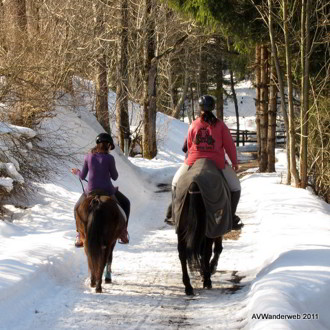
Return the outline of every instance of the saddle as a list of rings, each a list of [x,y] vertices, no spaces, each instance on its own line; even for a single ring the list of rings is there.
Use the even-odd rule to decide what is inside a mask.
[[[207,225],[206,232],[206,236],[210,238],[219,237],[232,230],[231,199],[230,189],[220,169],[218,169],[213,161],[205,158],[201,159],[198,159],[188,171],[182,175],[178,181],[176,189],[176,194],[173,207],[173,215],[176,226],[176,229],[178,229],[180,219],[187,193],[192,182],[195,182],[198,186],[200,190],[206,211]]]
[[[115,201],[116,202],[118,207],[124,218],[126,223],[127,223],[127,218],[126,214],[121,206],[118,201],[115,195],[111,195],[107,192],[103,190],[97,189],[94,190],[88,193],[88,196],[100,196],[100,200],[103,202],[107,200],[109,198]]]

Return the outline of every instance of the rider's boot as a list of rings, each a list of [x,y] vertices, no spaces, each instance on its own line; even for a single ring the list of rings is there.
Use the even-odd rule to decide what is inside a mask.
[[[173,225],[174,224],[172,220],[172,201],[168,206],[166,214],[166,218],[165,218],[164,222],[170,225]]]
[[[232,218],[232,229],[235,230],[241,229],[244,225],[241,220],[239,216],[236,215],[236,210],[240,199],[241,191],[242,190],[237,190],[239,191],[232,191],[231,194],[231,200]]]
[[[83,247],[84,245],[80,237],[80,233],[78,232],[76,236],[75,246],[79,248],[79,247]]]
[[[175,225],[174,220],[172,216],[173,211],[172,210],[172,209],[176,194],[176,187],[173,187],[172,190],[172,201],[169,205],[167,209],[166,216],[164,222],[170,225]]]
[[[127,227],[125,227],[121,234],[119,238],[118,243],[123,244],[128,244],[129,242],[129,235],[127,229]]]

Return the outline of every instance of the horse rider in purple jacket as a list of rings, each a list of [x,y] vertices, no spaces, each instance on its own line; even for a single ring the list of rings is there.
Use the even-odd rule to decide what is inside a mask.
[[[107,133],[101,133],[96,138],[96,146],[90,150],[86,156],[85,154],[83,167],[81,171],[76,168],[72,168],[71,172],[76,175],[78,175],[81,180],[85,180],[88,173],[88,184],[87,189],[80,197],[74,208],[74,213],[75,219],[77,209],[84,199],[90,194],[96,193],[110,196],[114,196],[125,213],[128,221],[130,212],[130,200],[116,188],[112,185],[112,180],[117,180],[118,174],[115,163],[115,159],[109,152],[115,148],[112,137]],[[126,245],[129,241],[127,227],[120,238],[119,242]],[[80,247],[83,245],[78,232],[75,243],[76,247]]]

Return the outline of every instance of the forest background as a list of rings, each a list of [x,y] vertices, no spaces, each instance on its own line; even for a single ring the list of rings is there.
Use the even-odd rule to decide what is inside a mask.
[[[190,122],[195,118],[198,96],[209,93],[217,98],[216,116],[223,119],[223,105],[229,97],[235,102],[238,132],[239,128],[239,101],[236,96],[235,85],[242,79],[251,78],[255,82],[259,172],[275,172],[275,153],[276,129],[282,125],[286,132],[287,169],[286,183],[299,188],[310,186],[329,203],[330,199],[330,185],[329,46],[330,34],[329,1],[323,0],[197,0],[158,1],[154,0],[66,0],[0,0],[0,120],[2,127],[0,137],[0,176],[6,184],[0,184],[0,202],[9,195],[29,193],[31,180],[38,181],[46,179],[50,168],[56,169],[56,161],[68,161],[75,156],[70,150],[70,136],[43,135],[39,128],[43,119],[53,116],[54,106],[64,100],[69,112],[82,105],[92,110],[104,129],[117,137],[117,143],[124,152],[132,156],[139,150],[144,158],[151,159],[157,155],[156,122],[157,110],[179,119],[184,110]],[[130,101],[140,104],[143,110],[138,122],[133,125],[134,111],[128,107]],[[13,125],[34,129],[38,134],[16,134]],[[90,93],[96,101],[87,105],[80,96],[82,91]],[[109,109],[108,98],[109,89],[116,93],[116,103]],[[72,83],[79,80],[92,82],[81,84],[78,94]],[[22,177],[13,175],[13,165]],[[225,91],[226,84],[230,86],[231,93]],[[63,149],[63,141],[67,142],[67,149]],[[34,153],[23,151],[32,148]]]

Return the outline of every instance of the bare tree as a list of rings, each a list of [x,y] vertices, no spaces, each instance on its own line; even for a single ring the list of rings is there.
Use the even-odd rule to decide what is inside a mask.
[[[223,120],[224,114],[224,102],[223,95],[224,91],[223,86],[223,61],[222,57],[219,57],[216,61],[215,67],[216,69],[215,75],[216,83],[216,92],[215,90],[217,102],[216,103],[216,116],[221,120]]]
[[[258,155],[258,159],[260,159],[261,150],[260,135],[261,137],[260,128],[260,98],[261,92],[260,94],[261,78],[261,48],[260,44],[257,44],[255,48],[255,77],[256,97],[255,103],[256,107],[256,125],[257,135]]]
[[[308,143],[308,121],[309,99],[309,76],[310,50],[310,0],[301,0],[302,5],[301,16],[301,39],[300,43],[301,49],[301,68],[302,73],[301,86],[301,103],[300,120],[301,130],[300,153],[300,165],[301,187],[306,188],[308,179],[307,175],[308,153],[307,149]]]
[[[268,120],[267,146],[267,154],[268,158],[267,165],[267,172],[275,172],[275,153],[276,125],[277,103],[277,97],[276,74],[276,70],[274,60],[274,56],[271,57],[270,74],[270,80],[269,97]]]
[[[274,60],[274,63],[276,68],[276,72],[280,95],[281,101],[280,107],[281,109],[281,114],[282,114],[287,135],[286,143],[287,159],[287,179],[286,183],[289,184],[291,183],[290,157],[290,143],[289,126],[289,122],[286,108],[286,104],[284,88],[284,82],[282,70],[281,68],[276,45],[275,40],[273,24],[273,14],[274,16],[273,7],[273,0],[268,0],[268,18],[260,12],[266,24],[268,24],[269,35],[271,44],[272,55]]]
[[[108,70],[107,61],[106,46],[104,41],[105,29],[105,5],[107,4],[107,0],[95,1],[95,22],[96,20],[95,29],[95,36],[96,50],[95,67],[96,75],[95,79],[96,99],[95,105],[96,111],[96,115],[97,119],[105,130],[106,132],[110,133],[109,111],[108,104],[108,94],[109,90],[108,85]]]
[[[208,68],[207,64],[208,58],[208,54],[207,54],[205,42],[200,37],[200,46],[199,51],[200,51],[199,55],[200,57],[198,71],[198,75],[199,79],[198,80],[199,92],[199,96],[204,95],[208,93],[208,72],[207,68]]]
[[[268,119],[268,65],[269,67],[268,58],[268,52],[267,45],[263,44],[261,47],[261,78],[260,85],[261,83],[260,94],[260,151],[259,168],[260,172],[265,172],[267,169],[267,163],[268,159],[267,152],[267,141]]]
[[[128,0],[121,0],[119,14],[120,12],[119,27],[119,36],[117,42],[117,65],[116,100],[116,113],[117,135],[120,148],[124,151],[125,142],[125,138],[128,139],[130,131],[129,123],[128,106],[128,18]]]
[[[292,60],[291,55],[290,40],[288,26],[288,4],[287,0],[282,0],[283,27],[285,43],[284,44],[285,48],[286,68],[287,81],[288,91],[288,99],[289,121],[289,125],[290,147],[290,164],[291,174],[294,180],[295,187],[300,187],[300,181],[296,163],[295,142],[295,127],[294,116],[295,118],[293,103],[293,89],[292,66]]]
[[[182,105],[183,105],[186,98],[187,93],[189,84],[189,79],[188,64],[188,60],[189,56],[188,49],[185,50],[185,55],[183,63],[183,81],[182,92],[180,97],[173,109],[172,116],[175,118],[179,118],[179,116],[181,109]]]
[[[151,159],[157,154],[156,133],[156,90],[157,66],[158,62],[155,53],[156,49],[155,40],[155,24],[153,16],[152,18],[153,10],[153,0],[144,0],[144,27],[143,32],[144,36],[143,55],[143,143],[143,158]]]

